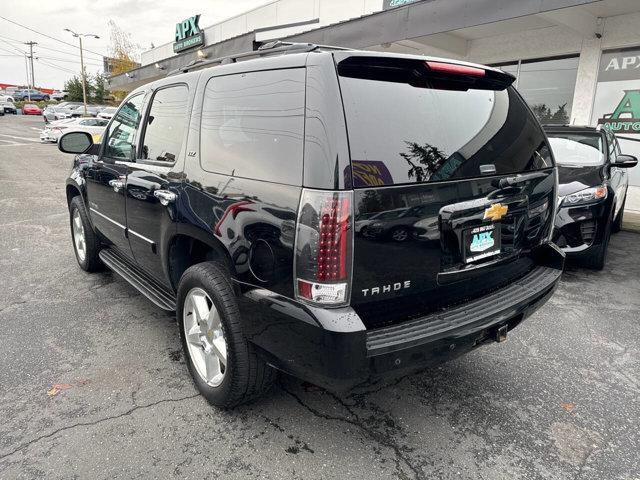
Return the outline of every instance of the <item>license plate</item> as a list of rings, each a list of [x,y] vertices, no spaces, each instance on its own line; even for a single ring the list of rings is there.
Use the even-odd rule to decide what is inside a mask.
[[[467,263],[473,262],[499,254],[501,250],[500,224],[493,224],[480,226],[464,231],[463,239],[464,245],[464,262]]]

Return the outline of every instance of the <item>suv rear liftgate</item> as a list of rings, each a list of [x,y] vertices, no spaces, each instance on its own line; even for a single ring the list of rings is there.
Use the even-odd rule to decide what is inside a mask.
[[[487,341],[504,341],[507,333],[551,297],[562,271],[565,256],[550,240],[556,201],[556,168],[543,130],[512,84],[513,76],[489,68],[409,57],[350,51],[334,52],[345,115],[351,161],[342,173],[347,191],[304,191],[300,201],[296,240],[296,297],[307,305],[303,308],[275,295],[263,299],[257,290],[247,294],[262,307],[261,316],[269,318],[271,342],[264,350],[277,351],[272,364],[322,386],[342,389],[379,375],[417,369],[453,358]],[[276,333],[286,336],[288,342],[275,344]]]
[[[496,70],[421,59],[393,58],[369,53],[337,52],[335,56],[346,118],[351,158],[351,183],[353,187],[354,220],[359,223],[354,237],[350,304],[366,328],[366,365],[350,364],[355,371],[341,373],[357,377],[431,364],[459,355],[488,340],[504,341],[507,332],[550,297],[562,272],[564,255],[549,242],[556,203],[556,170],[544,132],[523,100],[511,85],[514,77]]]

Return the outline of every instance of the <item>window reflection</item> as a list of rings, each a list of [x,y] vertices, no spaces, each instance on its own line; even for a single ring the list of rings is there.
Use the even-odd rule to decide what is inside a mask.
[[[187,107],[188,99],[188,89],[184,84],[161,89],[156,92],[153,98],[147,119],[141,158],[159,161],[174,162],[180,152],[188,117]]]
[[[213,172],[263,180],[297,184],[301,182],[304,122],[304,105],[305,73],[303,68],[274,71],[266,71],[216,77],[212,78],[206,86],[201,125],[201,144],[203,168]]]
[[[521,63],[517,87],[542,124],[569,124],[578,66],[578,57],[526,62]]]
[[[140,94],[131,98],[120,107],[111,124],[108,132],[105,136],[107,139],[104,152],[104,157],[128,161],[133,161],[135,157],[135,149],[134,142],[135,134],[139,124],[141,116],[141,109],[144,96]]]
[[[418,88],[405,83],[341,77],[352,160],[353,184],[357,187],[438,181],[456,178],[468,178],[481,176],[481,166],[490,165],[497,174],[519,172],[547,167],[551,165],[544,152],[545,142],[542,132],[523,102],[511,88],[504,90],[445,90],[433,88]]]

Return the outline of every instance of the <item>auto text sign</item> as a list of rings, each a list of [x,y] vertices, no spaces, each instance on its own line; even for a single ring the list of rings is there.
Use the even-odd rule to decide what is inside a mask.
[[[591,120],[593,126],[599,125],[615,133],[619,140],[623,153],[640,156],[640,48],[607,51],[602,53],[599,69],[597,86]],[[633,168],[629,173],[629,183],[640,187],[640,172]]]

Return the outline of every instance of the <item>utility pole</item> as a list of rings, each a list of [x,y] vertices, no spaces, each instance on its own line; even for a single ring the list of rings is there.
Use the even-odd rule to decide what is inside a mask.
[[[30,81],[30,75],[28,63],[28,56],[26,53],[24,54],[25,66],[26,77],[28,88],[29,89],[31,88]]]
[[[81,67],[81,73],[83,96],[84,116],[87,116],[87,107],[86,84],[86,74],[83,61],[83,52],[82,37],[92,37],[97,39],[101,38],[97,35],[93,34],[83,34],[77,33],[65,27],[64,31],[70,32],[74,37],[79,38],[80,57]]]
[[[30,58],[31,76],[31,86],[29,86],[28,93],[28,97],[29,101],[31,101],[30,94],[31,87],[35,88],[34,70],[33,61],[33,46],[38,44],[36,43],[38,42],[28,41],[30,42],[25,42],[25,45],[28,45],[30,49],[29,60]]]

